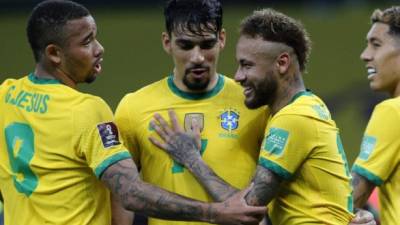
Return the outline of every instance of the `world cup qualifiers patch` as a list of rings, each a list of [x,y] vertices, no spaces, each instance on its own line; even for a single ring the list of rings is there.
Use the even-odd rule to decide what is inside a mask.
[[[265,150],[270,153],[276,155],[281,155],[284,149],[288,139],[289,133],[289,132],[283,129],[277,128],[270,128],[269,133],[266,138],[265,140],[264,149]]]
[[[113,146],[116,146],[120,144],[118,130],[116,126],[113,122],[107,122],[109,123],[105,123],[97,125],[97,126],[104,148],[109,148]]]

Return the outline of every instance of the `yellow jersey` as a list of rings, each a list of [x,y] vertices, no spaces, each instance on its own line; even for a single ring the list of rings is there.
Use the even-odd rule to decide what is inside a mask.
[[[56,80],[40,79],[31,74],[18,80],[8,79],[2,85],[0,91],[0,188],[5,203],[4,208],[5,224],[14,225],[24,224],[35,225],[45,225],[49,224],[66,225],[76,224],[85,225],[109,225],[111,221],[111,213],[109,192],[106,187],[99,179],[102,173],[107,167],[120,160],[132,157],[119,141],[116,126],[112,123],[113,115],[107,104],[100,98],[90,95],[81,93],[60,83]]]
[[[245,107],[242,87],[232,80],[219,74],[217,85],[208,92],[200,94],[191,94],[183,92],[176,87],[171,76],[154,83],[124,97],[119,104],[115,115],[117,124],[121,131],[121,135],[126,145],[131,152],[136,162],[140,167],[143,180],[175,193],[202,201],[213,201],[202,186],[191,173],[181,165],[175,162],[163,150],[159,149],[148,140],[149,135],[157,137],[156,132],[150,127],[150,122],[153,118],[154,113],[160,113],[165,119],[169,120],[167,109],[175,109],[179,121],[187,130],[193,120],[197,120],[201,127],[201,154],[206,163],[222,178],[236,188],[243,188],[248,185],[255,171],[259,152],[259,146],[262,142],[266,119],[268,113],[266,109],[250,110]],[[206,224],[204,223],[168,221],[149,218],[149,225]]]
[[[329,111],[321,99],[307,91],[297,93],[290,103],[274,115],[269,118],[264,140],[261,149],[259,164],[281,177],[283,181],[276,197],[269,206],[269,215],[273,225],[294,224],[318,224],[347,225],[353,216],[352,212],[353,208],[351,180],[346,158],[337,127],[332,119]]]
[[[376,106],[365,131],[361,146],[361,150],[359,155],[353,166],[352,171],[362,176],[371,182],[378,186],[378,194],[381,208],[380,215],[382,224],[398,224],[400,216],[400,172],[399,168],[400,164],[400,127],[397,125],[400,124],[400,97],[384,101]]]

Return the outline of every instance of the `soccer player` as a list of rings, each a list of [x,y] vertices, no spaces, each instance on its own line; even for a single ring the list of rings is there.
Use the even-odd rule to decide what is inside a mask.
[[[283,14],[270,9],[256,11],[242,21],[236,55],[239,66],[235,78],[244,88],[245,104],[249,109],[256,109],[268,104],[271,110],[254,179],[254,186],[246,197],[247,202],[252,205],[264,205],[269,203],[269,214],[273,224],[348,224],[353,218],[353,204],[349,170],[338,130],[326,106],[321,99],[305,88],[301,74],[305,69],[310,49],[310,42],[306,31],[299,22]],[[189,169],[212,195],[230,196],[226,192],[235,193],[235,189],[230,187],[207,166],[200,156],[196,139],[199,135],[198,123],[194,120],[194,131],[186,132],[181,128],[174,112],[170,111],[172,129],[159,113],[155,115],[156,122],[152,121],[152,126],[165,142],[150,136],[152,143],[165,150],[177,161]],[[362,218],[358,217],[352,222],[357,223],[375,224],[370,214]],[[242,159],[238,158],[232,164],[238,163]]]
[[[382,102],[376,106],[373,112],[365,131],[361,146],[360,153],[352,168],[354,193],[353,194],[356,207],[363,207],[366,203],[373,189],[377,186],[379,191],[379,200],[381,209],[380,216],[382,224],[398,224],[400,216],[400,173],[399,169],[400,161],[400,140],[398,136],[400,132],[399,126],[400,122],[400,66],[399,62],[400,58],[400,7],[395,6],[382,11],[378,9],[374,11],[371,17],[372,26],[367,35],[367,46],[361,55],[361,59],[365,61],[366,65],[369,83],[371,90],[385,92],[389,94],[391,98]]]
[[[227,197],[228,192],[218,195],[210,195],[189,171],[151,144],[147,137],[155,132],[149,124],[155,111],[166,116],[168,108],[174,108],[186,129],[190,130],[192,121],[197,121],[201,130],[201,154],[204,160],[224,179],[235,187],[241,189],[247,186],[255,170],[259,153],[259,146],[262,141],[267,113],[265,107],[255,110],[248,110],[243,103],[244,97],[241,93],[241,87],[231,79],[218,73],[217,68],[218,57],[225,44],[225,31],[222,27],[222,10],[221,3],[217,0],[172,0],[167,2],[164,13],[166,26],[166,32],[162,32],[162,43],[165,51],[173,58],[174,68],[170,75],[135,92],[127,95],[122,99],[116,111],[116,122],[121,131],[121,135],[128,148],[131,152],[135,161],[140,168],[144,180],[173,192],[189,197],[204,201],[222,200]],[[186,222],[167,221],[150,218],[149,224],[153,225],[182,224],[195,224]]]
[[[96,23],[88,10],[81,5],[68,1],[52,0],[42,2],[35,7],[29,19],[27,29],[28,37],[36,63],[35,71],[19,80],[7,79],[0,87],[0,189],[4,198],[5,224],[28,224],[32,225],[57,224],[108,225],[111,221],[109,188],[114,195],[119,197],[122,204],[127,209],[166,219],[193,220],[226,224],[239,224],[256,223],[265,211],[265,207],[256,208],[247,206],[239,194],[225,203],[208,204],[179,196],[148,184],[141,181],[131,156],[119,140],[119,133],[113,122],[112,112],[104,101],[97,97],[79,92],[75,88],[78,83],[94,81],[100,72],[104,49],[96,39],[97,31]]]

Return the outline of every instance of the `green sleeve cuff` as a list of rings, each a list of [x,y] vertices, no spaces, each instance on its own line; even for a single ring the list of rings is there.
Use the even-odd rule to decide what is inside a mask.
[[[377,186],[381,186],[379,185],[383,184],[383,180],[379,177],[374,174],[366,169],[360,166],[355,164],[352,168],[352,172],[357,173],[357,174],[362,176],[368,180],[369,181],[373,183]]]
[[[272,171],[280,177],[286,180],[290,179],[292,176],[292,174],[282,167],[276,163],[272,161],[268,160],[264,158],[260,158],[259,161],[259,165],[261,165],[263,167]]]
[[[99,164],[95,170],[95,174],[97,178],[100,178],[104,171],[110,166],[119,161],[130,158],[132,157],[128,151],[124,151],[115,154],[106,159],[101,163]]]

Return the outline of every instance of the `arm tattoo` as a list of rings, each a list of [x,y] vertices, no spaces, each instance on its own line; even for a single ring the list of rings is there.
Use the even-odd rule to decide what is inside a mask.
[[[375,185],[363,177],[359,175],[356,173],[352,173],[352,178],[353,176],[352,183],[353,189],[354,207],[356,208],[360,208],[364,207],[367,202],[370,195],[375,187]]]
[[[223,201],[239,191],[226,182],[216,174],[212,169],[207,166],[201,158],[191,164],[187,166],[191,173],[194,174],[197,179],[203,186],[212,197],[216,201]]]
[[[249,205],[255,205],[259,206],[261,205],[265,205],[271,201],[276,195],[279,189],[281,178],[274,173],[267,169],[261,166],[257,166],[256,174],[253,180],[254,185],[252,189],[246,197],[246,200]]]
[[[131,159],[124,159],[110,166],[102,175],[101,179],[110,189],[113,194],[119,197],[122,204],[126,209],[153,217],[165,219],[188,220],[194,220],[210,222],[211,218],[216,218],[212,214],[211,205],[206,204],[183,197],[177,195],[163,190],[154,186],[145,183],[140,180],[136,167]]]
[[[196,141],[193,137],[188,135],[185,133],[176,133],[169,139],[167,152],[172,158],[186,167],[197,179],[203,186],[214,200],[219,202],[225,200],[229,197],[239,191],[231,186],[217,175],[212,169],[205,164],[200,155],[200,151],[196,148]]]

